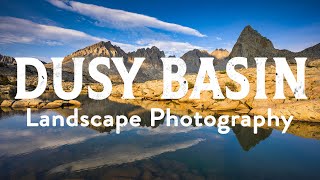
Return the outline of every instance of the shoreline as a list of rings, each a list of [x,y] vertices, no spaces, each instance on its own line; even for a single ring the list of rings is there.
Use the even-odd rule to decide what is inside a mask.
[[[145,109],[158,108],[164,109],[169,108],[177,115],[192,114],[197,111],[201,111],[205,114],[211,113],[218,114],[247,114],[251,116],[260,115],[266,117],[268,108],[272,108],[276,116],[284,115],[287,118],[292,115],[296,121],[320,122],[320,110],[319,106],[320,102],[320,66],[316,64],[313,66],[307,66],[305,70],[305,88],[308,100],[299,100],[295,99],[293,93],[287,83],[284,84],[284,91],[287,99],[282,100],[276,100],[272,99],[275,89],[274,83],[275,75],[275,69],[273,65],[266,67],[266,91],[268,99],[264,100],[258,100],[254,99],[256,88],[255,84],[256,68],[238,69],[239,72],[247,77],[249,81],[251,89],[247,97],[241,100],[236,100],[224,99],[222,100],[212,99],[212,92],[208,91],[203,91],[199,100],[193,100],[188,98],[193,90],[193,86],[192,82],[195,82],[196,74],[188,74],[184,77],[191,83],[186,96],[180,99],[174,100],[169,100],[161,99],[163,85],[162,80],[152,80],[141,83],[134,83],[132,88],[135,99],[129,99],[125,100],[121,98],[123,90],[123,84],[118,84],[113,86],[112,92],[108,99],[115,102],[136,105]],[[227,86],[237,91],[240,87],[239,85],[229,79],[224,71],[217,71],[220,86],[223,87]],[[88,94],[88,85],[96,91],[102,91],[103,85],[96,83],[83,83],[83,88],[80,95]],[[31,101],[12,109],[20,110],[19,108],[25,109],[26,107],[37,108],[42,108],[36,101],[36,105],[32,105],[32,99],[28,101]],[[63,82],[65,91],[71,91],[73,87],[73,82]],[[63,104],[68,102],[61,100],[55,100],[56,105],[51,108],[60,108]],[[52,88],[48,87],[45,93],[51,94],[54,93]],[[296,75],[296,64],[289,66]],[[177,88],[177,84],[173,82],[173,88]],[[82,105],[79,101],[77,106]],[[225,93],[225,89],[221,90]],[[12,102],[20,102],[15,100]],[[23,102],[28,100],[20,100]],[[11,107],[12,104],[6,107]],[[75,108],[71,106],[69,108]]]

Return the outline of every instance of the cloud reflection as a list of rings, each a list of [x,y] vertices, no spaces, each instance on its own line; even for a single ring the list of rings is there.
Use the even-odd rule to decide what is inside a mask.
[[[205,140],[206,139],[199,138],[197,139],[166,145],[162,145],[157,147],[145,148],[138,145],[119,145],[107,150],[107,152],[100,153],[91,157],[69,163],[63,164],[52,169],[48,173],[56,173],[68,171],[74,172],[75,171],[81,171],[91,169],[93,169],[104,166],[118,165],[132,162],[149,158],[165,153],[170,152],[175,152],[175,151],[192,147]]]

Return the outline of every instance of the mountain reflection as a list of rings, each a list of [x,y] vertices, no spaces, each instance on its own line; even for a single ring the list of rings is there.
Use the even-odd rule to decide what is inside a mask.
[[[128,117],[138,115],[142,118],[141,127],[124,126],[120,134],[115,134],[114,127],[98,127],[90,126],[86,128],[80,127],[59,127],[37,128],[26,127],[26,111],[12,111],[8,109],[0,112],[0,179],[23,179],[27,176],[33,177],[37,175],[38,179],[52,179],[89,177],[95,179],[104,179],[112,177],[129,177],[138,179],[144,177],[170,177],[174,179],[177,175],[182,179],[188,178],[195,179],[199,177],[213,179],[218,176],[215,171],[224,171],[224,166],[215,166],[211,168],[216,162],[227,164],[235,158],[234,153],[247,153],[242,157],[247,157],[258,152],[263,154],[267,153],[265,148],[280,151],[272,142],[276,141],[278,146],[282,144],[283,140],[293,140],[299,143],[313,143],[320,139],[320,123],[313,123],[294,121],[285,135],[281,134],[283,126],[280,122],[280,127],[273,127],[269,129],[260,128],[255,136],[251,127],[243,127],[239,124],[231,128],[234,134],[231,132],[227,135],[220,135],[215,127],[195,127],[174,126],[168,127],[165,120],[157,121],[156,127],[151,127],[150,120],[150,111],[139,106],[112,102],[108,100],[94,101],[82,96],[77,99],[83,103],[79,111],[79,115],[85,114],[89,116],[98,115],[103,116],[107,114],[114,116],[122,114]],[[59,114],[65,116],[73,114],[73,109],[55,109],[49,110],[33,111],[32,119],[39,120],[41,115],[45,114],[50,116]],[[194,170],[198,162],[207,165],[209,170],[205,176],[200,175],[202,171]],[[310,156],[317,152],[313,150],[318,148],[305,148],[303,154],[309,150]],[[286,152],[292,151],[295,146],[288,146]],[[260,143],[269,138],[268,143]],[[55,98],[50,95],[45,98]],[[267,158],[260,161],[267,161]],[[299,156],[295,152],[294,156]],[[187,167],[188,162],[191,167]],[[263,148],[254,148],[258,146]],[[262,158],[266,156],[258,156]]]
[[[79,101],[83,102],[82,110],[79,110],[79,115],[86,114],[90,117],[94,115],[100,115],[102,116],[106,114],[112,115],[114,116],[122,114],[130,117],[133,115],[139,115],[141,118],[141,127],[150,127],[155,129],[153,133],[157,131],[157,129],[160,125],[164,123],[164,120],[160,121],[156,121],[156,125],[153,127],[151,127],[150,116],[150,111],[141,107],[134,105],[123,103],[119,103],[112,101],[107,100],[97,101],[92,100],[83,96],[79,96]],[[251,149],[248,145],[251,144],[253,148],[256,145],[261,141],[269,137],[273,129],[267,129],[259,128],[257,136],[253,135],[253,129],[237,125],[236,127],[232,128],[238,139],[240,144],[244,147],[247,147],[242,149],[247,151]],[[287,131],[287,133],[291,134],[305,138],[320,139],[320,123],[315,123],[299,121],[292,121],[291,125]],[[92,129],[101,133],[107,132],[109,133],[116,128],[114,127],[106,127],[102,126],[98,127],[90,126],[88,127]],[[69,109],[58,109],[54,111],[66,116],[73,114],[73,110]],[[284,127],[283,122],[280,122],[280,127],[274,126],[271,128],[281,131]],[[180,110],[184,112],[186,110],[182,109]],[[176,111],[180,112],[179,111],[176,107]],[[181,129],[186,127],[180,127]],[[194,126],[194,122],[192,125]],[[246,138],[242,137],[245,136]],[[241,138],[238,137],[241,136]]]
[[[239,143],[243,149],[243,150],[248,151],[252,148],[256,146],[260,142],[264,140],[270,136],[272,132],[272,129],[267,129],[259,128],[257,134],[253,134],[253,128],[249,127],[244,127],[239,124],[238,123],[235,127],[231,127],[236,136]]]

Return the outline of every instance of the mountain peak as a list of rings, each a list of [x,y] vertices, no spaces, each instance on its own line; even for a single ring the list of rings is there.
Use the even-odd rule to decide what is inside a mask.
[[[192,55],[194,55],[198,57],[210,57],[210,55],[206,50],[194,49],[192,50],[191,50],[185,53],[182,57]]]
[[[112,44],[111,41],[100,41],[100,42],[93,44],[82,49],[93,49],[100,48],[107,49],[114,48],[118,47],[119,48],[118,46]]]
[[[104,46],[109,47],[107,46],[112,46],[112,43],[109,41],[101,41],[93,45],[102,46]]]
[[[15,65],[16,63],[15,59],[14,58],[9,56],[5,56],[0,54],[0,63],[2,64],[11,65]]]
[[[73,57],[98,57],[100,56],[112,58],[110,57],[122,57],[127,58],[127,54],[119,47],[114,45],[109,41],[101,41],[99,42],[94,44],[86,47],[82,49],[76,51],[66,57],[65,59],[70,59]]]
[[[282,49],[284,50],[279,50],[274,47],[271,41],[267,38],[263,36],[257,31],[253,29],[249,24],[243,30],[240,35],[229,56],[229,58],[238,57],[244,57],[248,58],[248,62],[249,66],[254,66],[255,62],[254,57],[265,57],[269,58],[276,57],[286,57],[288,62],[295,63],[294,57],[306,57],[310,60],[320,59],[320,43],[317,44],[302,51],[298,52],[292,52],[288,50]]]
[[[212,55],[211,55],[205,50],[194,49],[185,53],[181,58],[185,61],[188,68],[187,69],[187,73],[194,73],[198,72],[200,65],[200,58],[203,57],[212,57]]]
[[[251,25],[246,25],[248,26],[244,26],[246,27],[242,30],[245,31],[257,31],[253,29]]]
[[[267,57],[272,57],[276,51],[271,41],[267,38],[263,36],[249,25],[244,28],[239,37],[231,52],[229,56],[230,58],[235,57],[247,57],[249,62],[249,66],[256,64],[253,58],[254,57],[260,56]]]
[[[161,64],[160,58],[163,57],[165,57],[165,55],[164,51],[161,51],[158,47],[154,46],[150,47],[152,48],[141,48],[136,50],[136,51],[128,53],[129,59],[130,60],[132,61],[134,57],[144,57],[146,58],[145,63],[150,65],[151,63],[153,66],[158,65],[160,66]]]
[[[154,50],[160,50],[158,47],[154,46],[152,46],[151,49]]]
[[[248,25],[247,26],[246,25],[240,34],[240,35],[239,39],[241,36],[249,36],[247,35],[251,36],[255,36],[267,39],[268,41],[268,39],[263,36],[256,30],[251,27],[253,26]]]
[[[227,58],[229,56],[229,52],[225,49],[219,48],[221,49],[216,49],[212,52],[211,53],[212,56],[216,58],[215,59],[221,60]]]
[[[320,57],[320,43],[319,43],[315,45],[307,48],[297,53],[296,52],[297,56],[304,57],[308,57],[308,59],[319,59]]]

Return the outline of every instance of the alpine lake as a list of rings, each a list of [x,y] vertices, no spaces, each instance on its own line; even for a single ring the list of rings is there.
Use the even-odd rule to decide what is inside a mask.
[[[320,123],[312,123],[300,121],[293,121],[286,134],[281,134],[282,128],[260,128],[257,134],[253,134],[253,128],[237,125],[226,135],[219,134],[216,127],[171,127],[165,126],[165,120],[161,121],[154,127],[150,127],[150,112],[138,106],[113,102],[109,100],[95,101],[81,95],[78,99],[82,104],[79,112],[90,116],[110,114],[115,116],[119,114],[130,116],[130,114],[137,114],[143,119],[140,127],[123,126],[120,134],[116,134],[114,128],[106,127],[71,127],[67,126],[61,127],[26,127],[26,111],[15,111],[6,109],[0,110],[0,179],[188,179],[192,180],[203,179],[320,179],[319,169],[320,155]],[[58,115],[67,116],[74,111],[67,108],[65,109],[37,110],[32,112],[32,121],[40,120],[40,115]],[[52,100],[57,98],[51,95],[43,95],[42,99]]]

